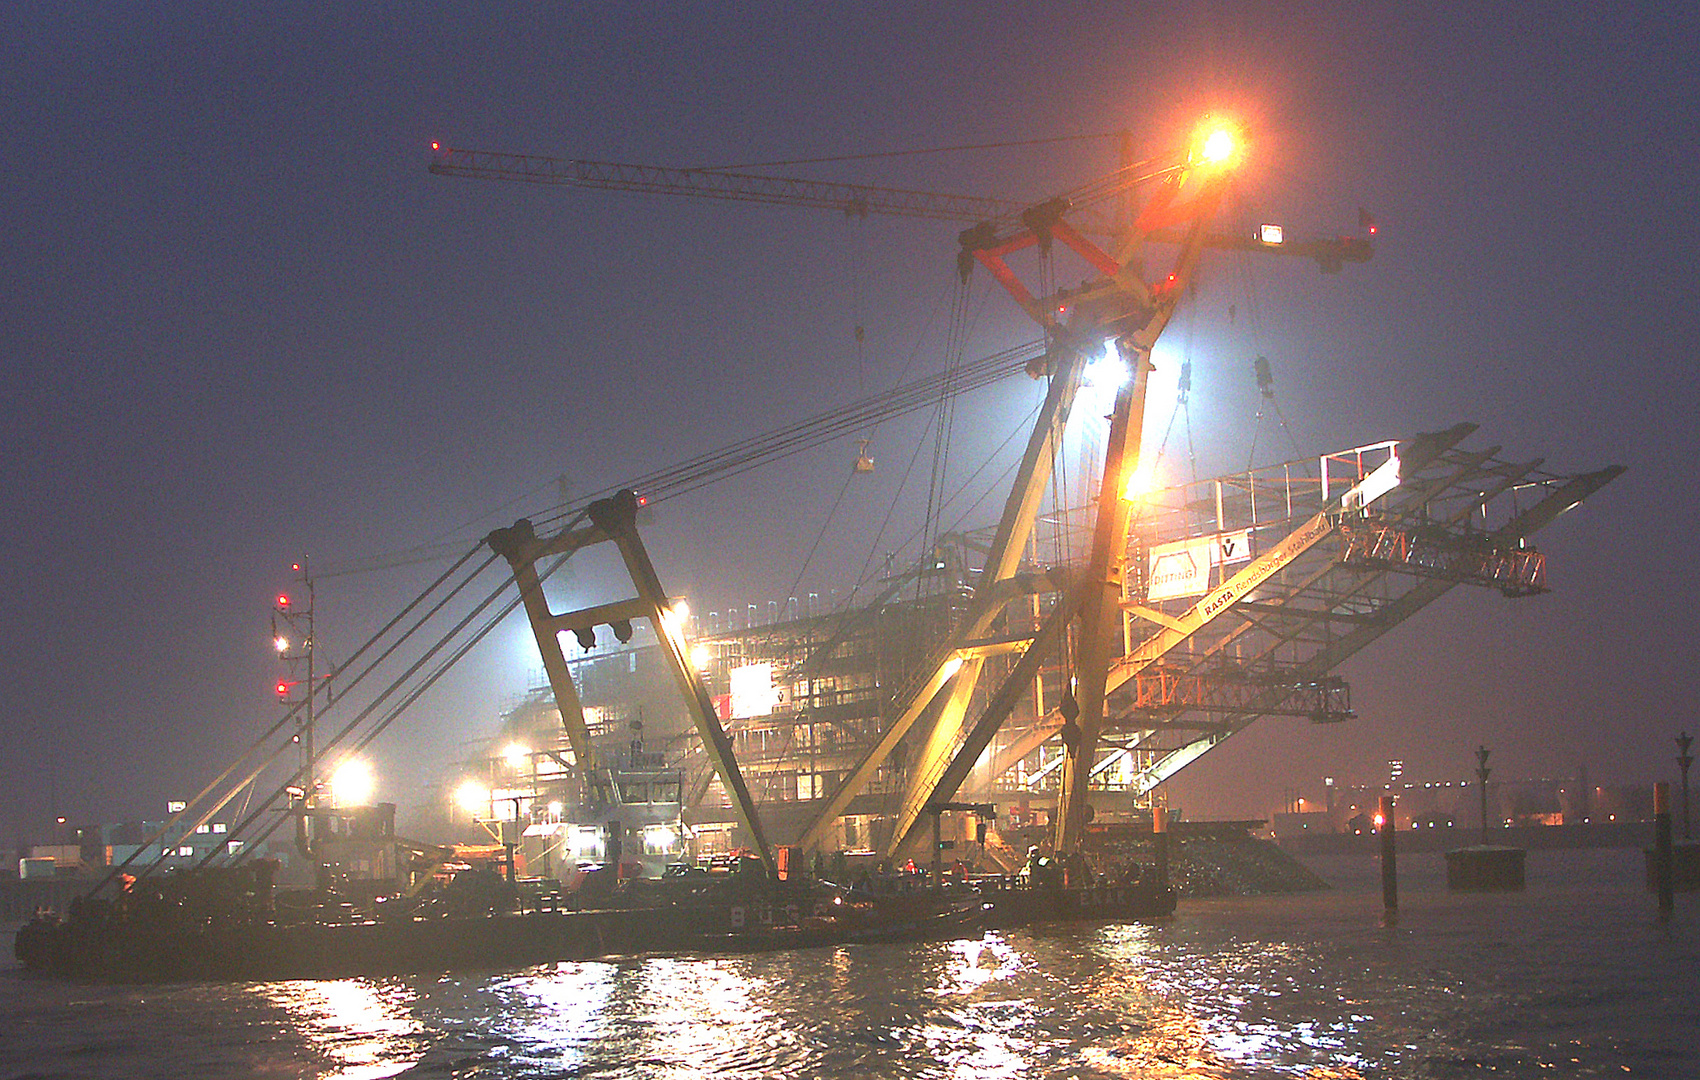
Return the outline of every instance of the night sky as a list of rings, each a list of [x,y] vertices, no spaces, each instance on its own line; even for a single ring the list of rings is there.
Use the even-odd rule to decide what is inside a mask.
[[[466,540],[556,502],[841,404],[943,366],[957,226],[782,208],[501,185],[428,175],[428,143],[673,165],[721,165],[1130,131],[1142,151],[1172,147],[1207,110],[1239,117],[1252,138],[1232,214],[1312,236],[1354,230],[1360,204],[1382,224],[1375,261],[1332,277],[1301,261],[1212,255],[1157,359],[1194,359],[1192,414],[1201,476],[1246,467],[1259,400],[1250,361],[1268,355],[1288,431],[1262,427],[1258,464],[1476,421],[1481,445],[1567,473],[1622,463],[1630,472],[1539,536],[1555,592],[1519,601],[1460,587],[1346,665],[1360,719],[1328,728],[1271,718],[1209,755],[1174,784],[1189,815],[1265,816],[1287,789],[1384,779],[1389,757],[1418,779],[1468,776],[1478,742],[1495,748],[1496,777],[1589,775],[1602,784],[1675,778],[1673,734],[1696,725],[1695,421],[1698,20],[1686,6],[1548,5],[790,5],[102,5],[15,3],[1,6],[0,460],[5,525],[0,591],[0,840],[47,839],[54,813],[85,822],[160,815],[277,717],[269,606],[299,557],[324,570],[421,544]],[[895,499],[897,543],[919,520],[931,447],[899,493],[925,419],[919,416],[872,433],[879,471],[848,489],[849,439],[661,508],[647,536],[666,583],[701,612],[854,582]],[[482,738],[539,665],[518,622],[494,635],[376,751],[382,796],[409,806],[466,741]],[[1111,139],[812,167],[825,178],[1037,200],[1113,167]],[[346,655],[441,566],[321,578],[320,639],[330,659]],[[963,401],[951,461],[957,479],[977,469],[1038,401],[1036,385],[1020,379]],[[978,357],[1036,336],[981,274],[964,355]],[[845,497],[811,564],[802,561],[842,487]],[[1174,397],[1157,391],[1149,414],[1160,432]],[[562,587],[594,592],[595,567],[570,574]],[[993,522],[995,494],[967,522]],[[996,462],[957,509],[988,490]],[[1161,468],[1186,469],[1172,442]]]

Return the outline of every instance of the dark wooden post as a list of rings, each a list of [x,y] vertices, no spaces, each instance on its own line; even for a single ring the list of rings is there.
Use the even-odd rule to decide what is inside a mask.
[[[1156,887],[1160,892],[1169,886],[1168,861],[1168,830],[1166,807],[1153,807],[1153,840],[1154,844],[1153,865]]]
[[[1394,808],[1395,798],[1390,794],[1381,796],[1379,801],[1381,870],[1384,907],[1388,912],[1397,911],[1397,882]]]
[[[1681,770],[1682,809],[1684,830],[1683,837],[1685,841],[1692,840],[1690,814],[1689,781],[1689,770],[1694,760],[1690,752],[1693,739],[1689,732],[1683,731],[1676,738],[1680,751],[1677,761]]]
[[[1669,802],[1669,783],[1661,781],[1654,784],[1655,846],[1655,872],[1658,901],[1661,917],[1669,917],[1674,907],[1672,832],[1672,819]]]
[[[1487,846],[1489,842],[1489,831],[1487,781],[1491,772],[1486,763],[1491,752],[1482,745],[1477,751],[1478,763],[1477,775],[1480,783],[1481,831],[1481,842],[1483,846]]]

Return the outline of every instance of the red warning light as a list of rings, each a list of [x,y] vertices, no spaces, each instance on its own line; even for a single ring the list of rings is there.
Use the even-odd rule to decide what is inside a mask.
[[[298,572],[302,569],[300,562],[295,562],[297,563],[292,563],[291,568],[292,571]]]
[[[275,685],[275,692],[280,699],[288,698],[290,689],[290,682],[281,680]]]
[[[639,495],[637,498],[637,506],[642,507],[647,506],[649,499],[647,495]]]
[[[431,150],[434,152],[440,150],[440,144],[436,141],[432,141],[431,146]]]
[[[290,600],[287,594],[279,593],[276,599],[276,604],[278,608],[282,609],[290,607]]]

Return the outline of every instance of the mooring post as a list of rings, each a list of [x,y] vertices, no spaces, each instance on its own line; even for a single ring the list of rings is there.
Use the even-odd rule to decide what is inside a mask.
[[[1481,840],[1482,846],[1487,846],[1490,840],[1489,831],[1487,781],[1492,770],[1486,765],[1490,752],[1484,745],[1477,750],[1478,765],[1477,774],[1480,786],[1480,808]]]
[[[1658,901],[1661,917],[1669,917],[1674,907],[1672,834],[1672,816],[1670,811],[1669,782],[1660,781],[1654,784],[1655,852],[1655,872]]]
[[[1158,892],[1168,888],[1169,881],[1168,866],[1168,828],[1166,807],[1153,807],[1153,840],[1154,844],[1153,869]]]
[[[1390,912],[1397,911],[1397,884],[1394,806],[1395,797],[1390,794],[1381,796],[1379,800],[1379,813],[1382,889],[1385,909]]]
[[[1689,770],[1694,760],[1690,751],[1693,739],[1687,731],[1683,731],[1676,738],[1679,749],[1679,755],[1677,759],[1681,772],[1682,810],[1685,841],[1692,839],[1690,813],[1689,784]]]
[[[942,810],[937,807],[930,807],[932,819],[932,849],[931,870],[932,884],[934,888],[943,888],[942,865],[941,822]]]

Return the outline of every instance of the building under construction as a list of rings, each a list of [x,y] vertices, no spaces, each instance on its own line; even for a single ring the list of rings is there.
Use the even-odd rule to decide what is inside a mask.
[[[1086,794],[1095,824],[1145,820],[1164,797],[1162,781],[1262,716],[1335,724],[1353,717],[1350,688],[1334,669],[1455,585],[1475,586],[1518,599],[1545,591],[1546,565],[1531,536],[1621,470],[1567,476],[1472,445],[1472,425],[1175,487],[1139,500],[1123,555],[1117,642],[1109,667],[1105,721]],[[865,850],[898,857],[928,835],[916,823],[945,803],[993,805],[1003,827],[1050,823],[1075,724],[1079,620],[1054,617],[1083,575],[1089,516],[1084,511],[1040,518],[1012,581],[1019,594],[972,640],[963,640],[991,531],[944,534],[919,565],[887,574],[870,600],[831,607],[813,595],[692,615],[682,634],[690,666],[701,677],[770,838],[826,851]],[[682,702],[657,637],[641,626],[623,642],[592,626],[567,666],[599,755],[621,775],[675,775],[670,783],[621,786],[647,803],[677,852],[690,834],[700,854],[750,844]],[[468,767],[488,784],[490,812],[530,832],[540,853],[572,842],[560,817],[574,801],[573,756],[551,688],[544,684],[509,712],[487,758]],[[893,738],[916,684],[945,649],[983,658],[984,669],[946,753],[936,748],[942,693]],[[984,838],[975,814],[941,811],[945,839]],[[602,855],[591,829],[578,855]]]

